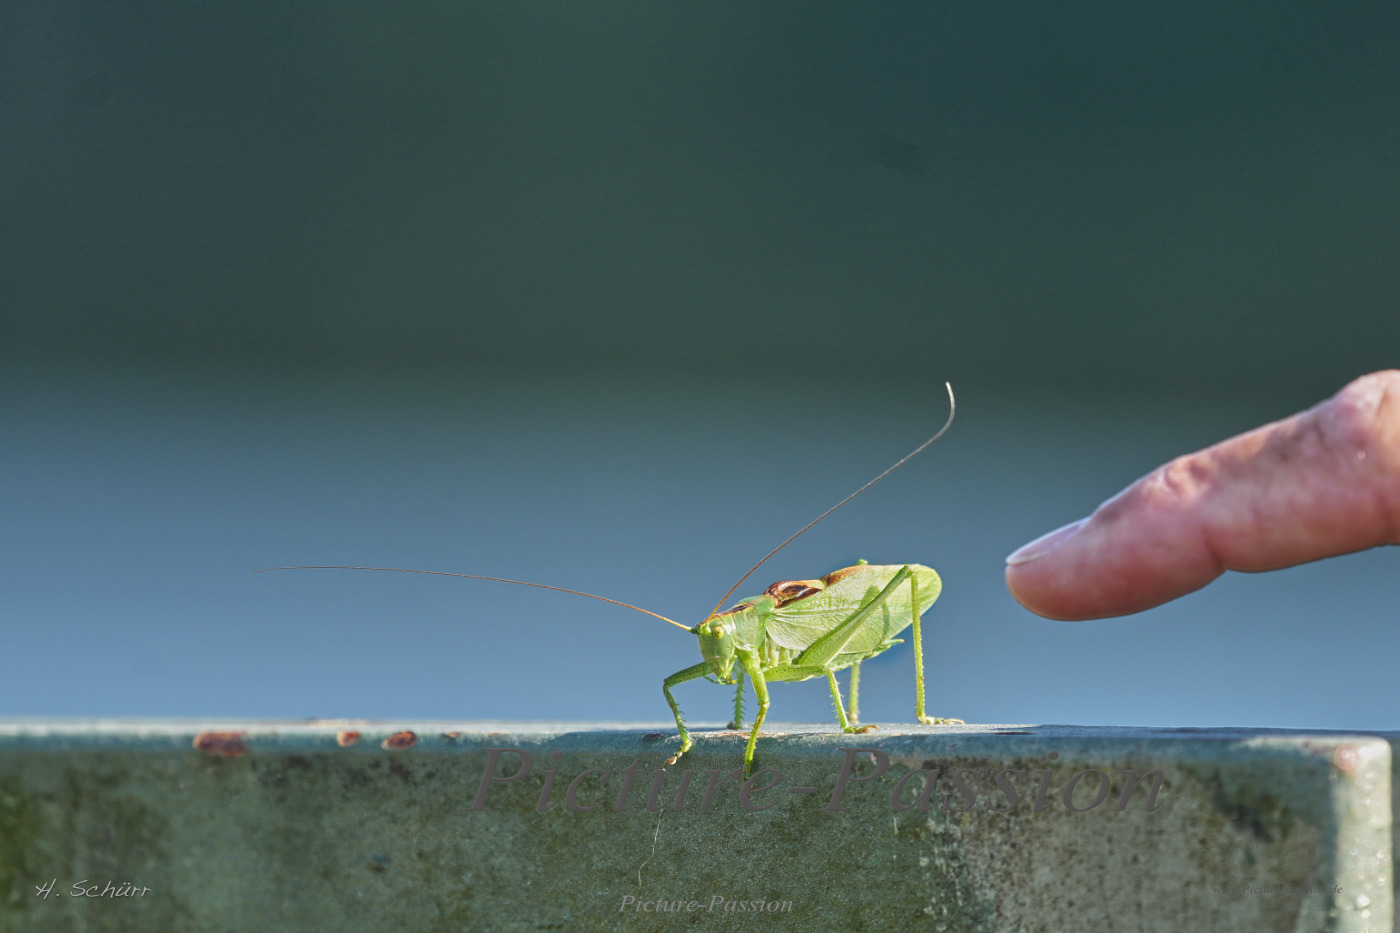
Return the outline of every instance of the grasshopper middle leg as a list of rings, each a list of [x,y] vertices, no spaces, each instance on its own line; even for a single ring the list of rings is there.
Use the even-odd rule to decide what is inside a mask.
[[[849,693],[850,691],[849,708],[850,722],[857,725],[859,721],[858,704],[858,694],[860,667],[860,662],[858,661],[851,666]]]

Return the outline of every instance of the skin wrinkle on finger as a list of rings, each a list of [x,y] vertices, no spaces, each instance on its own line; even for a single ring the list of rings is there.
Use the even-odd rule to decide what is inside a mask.
[[[1400,372],[1393,372],[1395,378],[1387,382],[1377,409],[1377,419],[1383,433],[1389,431],[1381,443],[1390,456],[1388,461],[1382,461],[1379,468],[1390,472],[1392,476],[1400,477]],[[1392,488],[1391,495],[1383,500],[1381,507],[1386,511],[1388,528],[1387,542],[1392,545],[1400,545],[1400,488]]]
[[[1337,394],[1333,417],[1340,425],[1342,436],[1337,452],[1350,466],[1374,478],[1371,488],[1375,498],[1375,512],[1384,523],[1383,541],[1388,544],[1400,544],[1400,370],[1388,370],[1357,379]]]
[[[1059,618],[1091,618],[1140,611],[1203,587],[1225,570],[1259,572],[1400,541],[1400,371],[1390,370],[1361,377],[1315,407],[1164,464],[1102,504],[1081,531],[1053,553],[1007,570],[1007,581],[1016,597],[1041,614]]]
[[[1390,371],[1361,378],[1312,409],[1232,438],[1198,453],[1180,458],[1149,475],[1148,487],[1156,480],[1171,490],[1171,507],[1196,516],[1203,530],[1205,546],[1221,568],[1245,572],[1260,572],[1396,541],[1397,502],[1400,498],[1400,427],[1388,416],[1399,410],[1391,400],[1400,392],[1400,372]]]
[[[1262,572],[1395,541],[1396,500],[1400,498],[1400,427],[1388,420],[1381,404],[1400,389],[1400,372],[1390,371],[1357,379],[1330,399],[1306,411],[1223,442],[1190,457],[1210,479],[1199,508],[1208,546],[1224,568],[1242,572]]]
[[[1196,456],[1213,476],[1213,486],[1217,492],[1202,510],[1201,519],[1206,541],[1222,568],[1242,572],[1259,572],[1280,566],[1280,559],[1293,564],[1304,559],[1279,558],[1282,553],[1319,529],[1297,527],[1301,517],[1315,511],[1310,502],[1314,487],[1304,489],[1290,474],[1294,468],[1330,458],[1321,421],[1330,402],[1218,444]]]
[[[1400,389],[1400,373],[1388,372],[1357,379],[1323,404],[1277,424],[1264,435],[1266,443],[1258,455],[1240,465],[1239,487],[1251,492],[1251,484],[1260,490],[1246,499],[1260,526],[1255,538],[1238,533],[1225,555],[1229,569],[1252,572],[1274,569],[1383,544],[1395,543],[1397,503],[1400,499],[1400,427],[1387,419],[1386,399]],[[1223,510],[1208,510],[1228,538],[1230,517]],[[1222,476],[1221,488],[1228,488],[1230,476]]]

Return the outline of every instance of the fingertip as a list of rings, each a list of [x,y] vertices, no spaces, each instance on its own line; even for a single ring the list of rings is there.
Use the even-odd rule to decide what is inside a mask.
[[[1037,585],[1034,577],[1027,573],[1019,564],[1008,564],[1005,570],[1005,579],[1008,590],[1015,600],[1024,608],[1045,618],[1057,621],[1072,621],[1077,617],[1056,607],[1053,591]]]
[[[1084,598],[1087,590],[1077,579],[1083,574],[1085,542],[1093,533],[1084,533],[1093,519],[1082,518],[1037,538],[1018,549],[1007,558],[1005,577],[1008,590],[1021,605],[1038,615],[1055,620],[1071,620],[1085,618]]]
[[[1049,619],[1064,621],[1094,619],[1125,615],[1152,608],[1199,588],[1218,576],[1221,569],[1200,545],[1191,522],[1132,503],[1130,507],[1104,510],[1031,544],[1032,558],[1007,565],[1006,582],[1010,592],[1026,609]]]

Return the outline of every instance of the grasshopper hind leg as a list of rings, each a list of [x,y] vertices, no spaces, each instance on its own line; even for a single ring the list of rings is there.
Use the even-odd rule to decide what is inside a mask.
[[[963,724],[963,720],[959,719],[927,716],[925,706],[925,690],[923,657],[917,579],[911,574],[910,579],[912,611],[912,632],[913,652],[915,657],[916,691],[916,719],[919,723],[927,725],[936,724]]]

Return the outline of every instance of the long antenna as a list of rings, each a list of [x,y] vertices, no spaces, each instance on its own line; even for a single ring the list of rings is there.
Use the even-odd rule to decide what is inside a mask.
[[[948,417],[945,423],[936,434],[884,471],[824,512],[781,543],[748,570],[721,598],[709,615],[713,616],[739,587],[757,570],[773,556],[807,531],[920,453],[941,437],[953,423],[956,405],[951,383],[945,383],[949,399],[950,409]]]
[[[624,602],[576,590],[530,582],[486,576],[415,569],[361,566],[327,565],[297,566],[267,568],[254,573],[290,570],[350,570],[413,573],[475,579],[533,587],[561,592],[591,598],[627,608],[649,615],[691,632],[691,628],[661,615]]]

